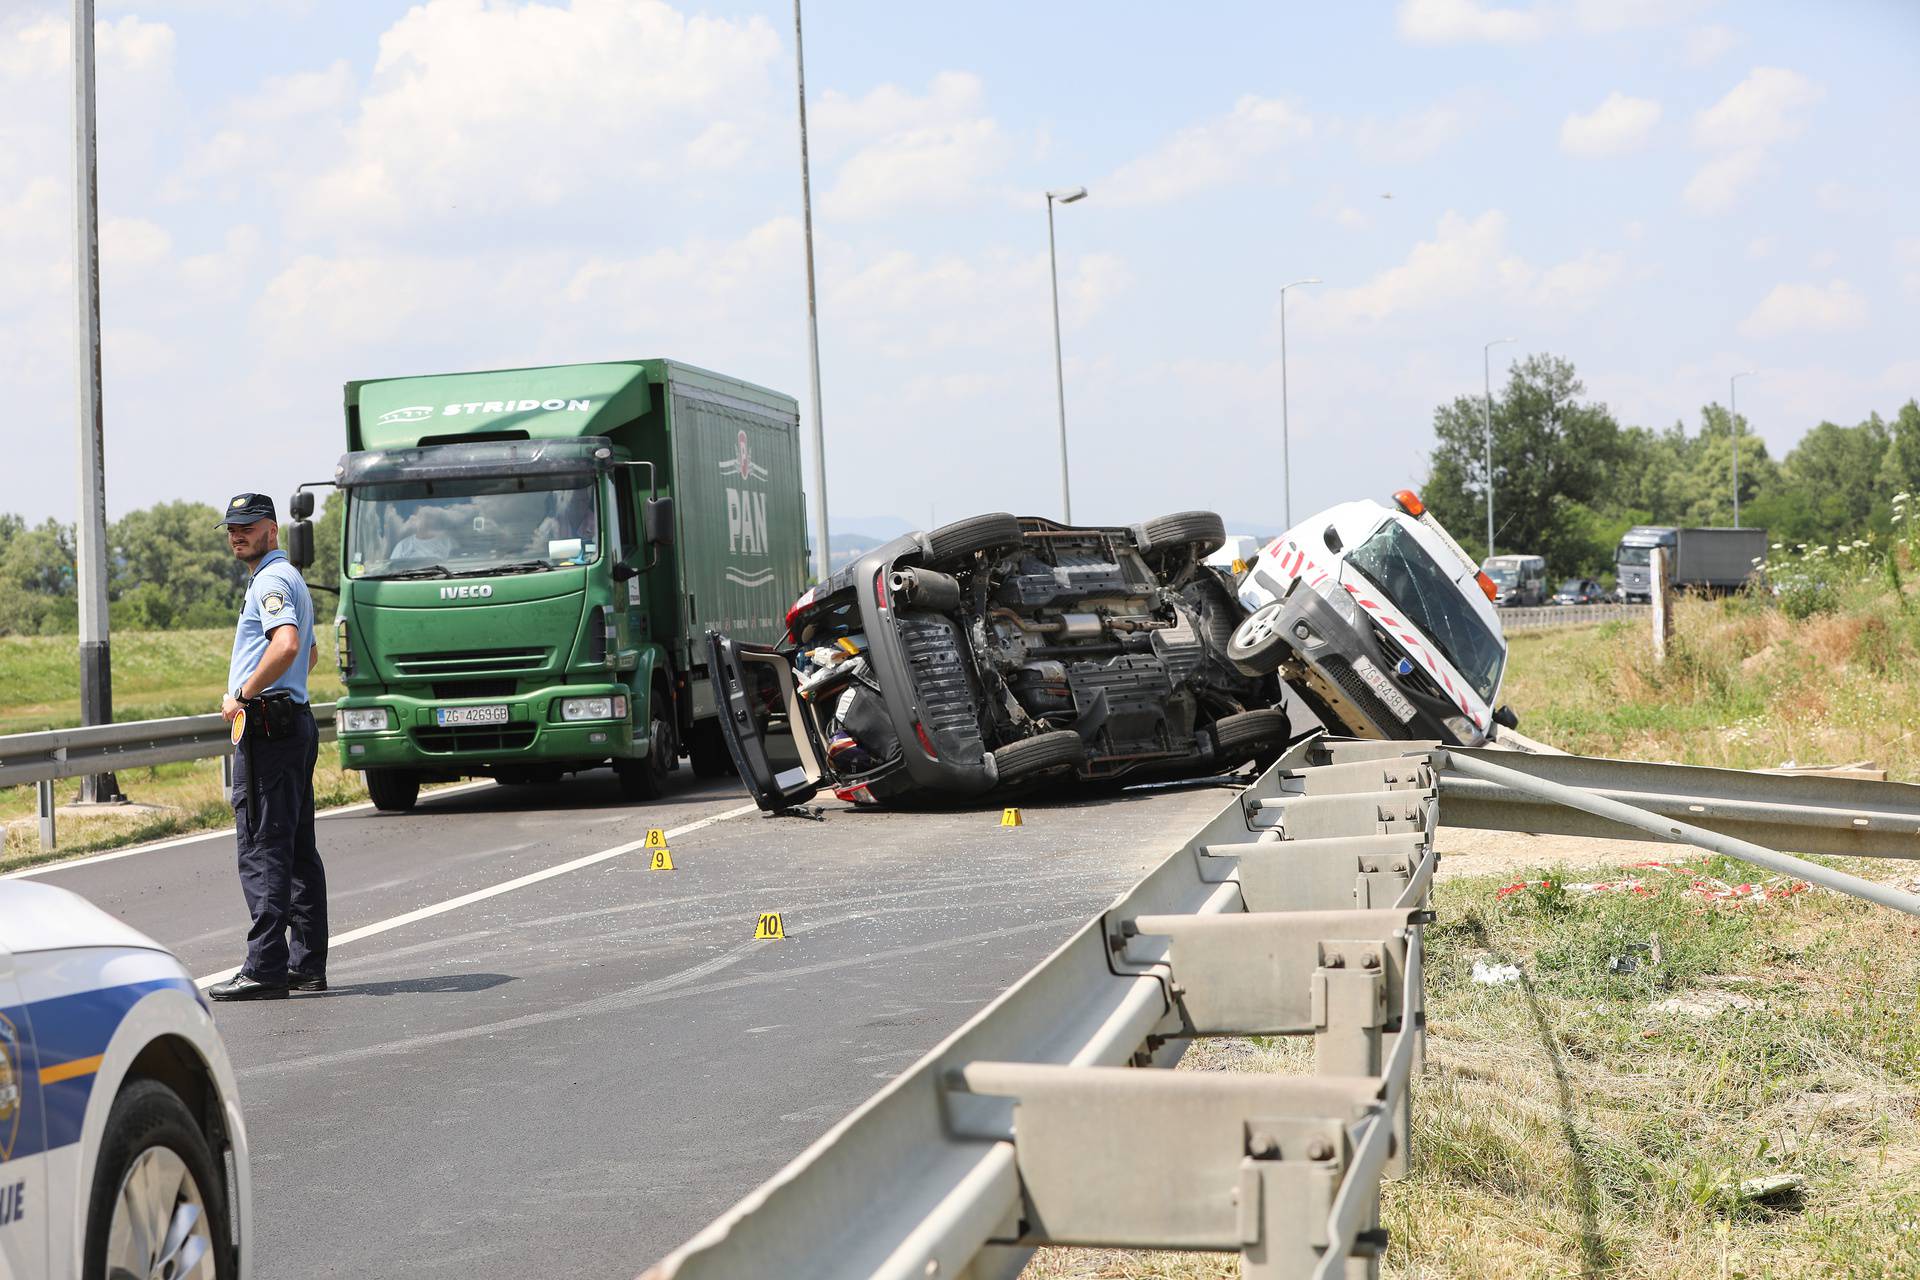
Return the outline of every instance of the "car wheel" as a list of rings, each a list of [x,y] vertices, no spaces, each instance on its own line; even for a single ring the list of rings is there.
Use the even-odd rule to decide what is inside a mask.
[[[370,768],[365,771],[365,780],[370,799],[378,810],[389,812],[404,812],[412,810],[416,805],[420,787],[419,775],[409,770],[378,768]]]
[[[1023,537],[1018,518],[1007,512],[978,515],[941,526],[928,535],[931,563],[941,563],[968,558],[978,552],[998,550],[1019,545]]]
[[[1196,558],[1210,554],[1224,544],[1226,535],[1223,519],[1212,511],[1187,511],[1159,517],[1134,526],[1132,531],[1136,547],[1143,554],[1158,553],[1182,549],[1189,551]]]
[[[1251,759],[1263,767],[1279,756],[1291,738],[1290,720],[1286,711],[1278,708],[1265,708],[1222,717],[1213,724],[1217,761],[1223,765],[1236,765]]]
[[[669,772],[677,755],[677,748],[671,723],[666,717],[662,698],[650,697],[649,748],[646,757],[619,759],[614,765],[624,797],[634,800],[650,800],[659,798],[666,793]]]
[[[991,753],[996,767],[998,779],[1002,784],[1031,778],[1046,772],[1077,767],[1085,757],[1085,744],[1077,733],[1070,731],[1054,731],[1039,734],[995,748]]]
[[[184,1103],[172,1090],[154,1080],[136,1078],[127,1084],[110,1108],[89,1204],[83,1276],[88,1280],[164,1276],[172,1280],[229,1280],[235,1273],[228,1205],[207,1140]]]
[[[719,719],[716,717],[695,722],[689,734],[687,745],[690,762],[695,776],[701,778],[718,778],[732,775],[736,770],[724,739]]]
[[[1242,674],[1253,677],[1265,676],[1277,670],[1291,653],[1291,647],[1279,628],[1279,619],[1284,607],[1282,601],[1274,601],[1260,607],[1243,619],[1234,632],[1227,645],[1227,658]]]

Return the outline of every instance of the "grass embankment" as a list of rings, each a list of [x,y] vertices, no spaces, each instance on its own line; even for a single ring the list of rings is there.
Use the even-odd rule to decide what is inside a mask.
[[[5,824],[5,845],[0,850],[0,872],[40,861],[223,826],[232,821],[215,759],[119,771],[118,782],[132,800],[163,808],[158,814],[59,820],[57,851],[48,855],[39,849],[34,788],[0,788],[0,823]],[[114,712],[119,721],[202,714],[217,710],[227,681],[230,629],[162,632],[121,632],[112,637]],[[0,638],[0,735],[75,726],[79,720],[76,643],[73,636]],[[331,746],[323,746],[315,780],[317,804],[323,807],[366,799],[360,773],[338,769]],[[320,659],[309,680],[314,700],[330,701],[340,694],[331,632],[319,635]],[[60,804],[77,798],[78,778],[55,783]]]
[[[1920,1277],[1920,924],[1903,915],[1819,890],[1735,903],[1704,900],[1687,874],[1640,871],[1646,892],[1571,893],[1564,885],[1622,879],[1620,867],[1563,867],[1485,877],[1468,874],[1435,887],[1439,924],[1428,931],[1428,1068],[1415,1082],[1413,1172],[1387,1188],[1383,1219],[1393,1238],[1384,1274],[1411,1277]],[[1669,663],[1656,669],[1644,627],[1622,624],[1515,637],[1507,694],[1531,734],[1574,752],[1741,767],[1876,760],[1897,780],[1920,780],[1920,611],[1894,576],[1863,575],[1798,621],[1756,598],[1681,605]],[[1027,1271],[1032,1278],[1236,1276],[1233,1257],[1045,1250]],[[1310,1071],[1306,1042],[1205,1041],[1188,1056],[1187,1069]],[[1784,1172],[1805,1178],[1805,1190],[1768,1203],[1742,1197],[1739,1183]],[[1920,886],[1920,869],[1908,864],[1835,859],[1855,873]],[[1752,868],[1675,851],[1674,860],[1733,884],[1758,878]],[[1474,960],[1517,965],[1521,980],[1501,987],[1472,982]],[[1721,1012],[1663,1011],[1676,995]],[[1512,893],[1514,881],[1553,883]]]

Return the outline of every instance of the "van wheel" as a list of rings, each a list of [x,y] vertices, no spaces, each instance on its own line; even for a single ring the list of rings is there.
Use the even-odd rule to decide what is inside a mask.
[[[620,782],[623,795],[628,799],[649,800],[660,798],[666,792],[669,772],[677,756],[677,745],[671,723],[667,718],[662,698],[650,698],[649,750],[645,757],[638,759],[629,758],[616,761],[614,766]]]
[[[86,1223],[84,1274],[86,1280],[125,1276],[165,1276],[175,1280],[230,1280],[236,1271],[228,1209],[207,1141],[184,1103],[172,1090],[152,1079],[135,1078],[126,1085],[109,1110]]]
[[[992,752],[999,782],[1003,784],[1030,778],[1044,772],[1077,767],[1085,757],[1085,745],[1079,734],[1069,730],[1037,734],[996,748]]]
[[[1237,765],[1250,759],[1263,767],[1273,761],[1286,746],[1291,736],[1290,718],[1285,710],[1276,708],[1265,708],[1222,717],[1213,724],[1217,761],[1224,765]]]
[[[1185,550],[1196,558],[1207,556],[1222,546],[1226,537],[1224,523],[1219,514],[1209,511],[1189,511],[1162,516],[1134,526],[1131,530],[1137,549],[1143,554]]]
[[[976,553],[1018,546],[1023,537],[1018,518],[1003,512],[978,515],[944,525],[927,535],[930,548],[929,563],[940,563],[968,558]]]
[[[407,770],[380,768],[370,768],[365,771],[365,780],[370,798],[378,810],[389,812],[404,812],[412,810],[416,806],[420,785],[419,774]]]
[[[734,775],[735,768],[724,738],[718,717],[694,722],[689,734],[687,744],[688,754],[693,772],[698,778],[719,778]]]
[[[1227,645],[1227,657],[1237,670],[1250,677],[1261,677],[1276,671],[1291,653],[1291,647],[1279,628],[1279,619],[1284,607],[1282,601],[1273,601],[1260,607],[1241,621],[1234,631]]]

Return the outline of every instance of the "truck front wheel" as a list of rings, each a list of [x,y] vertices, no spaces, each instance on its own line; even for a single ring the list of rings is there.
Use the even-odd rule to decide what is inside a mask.
[[[370,798],[378,810],[390,812],[404,812],[412,810],[416,805],[421,781],[417,773],[408,770],[381,768],[370,768],[365,771],[365,780]]]
[[[651,705],[648,754],[642,758],[617,760],[615,766],[623,794],[629,799],[646,800],[657,799],[666,793],[669,772],[678,753],[672,724],[666,717],[665,700],[656,696],[648,700]]]

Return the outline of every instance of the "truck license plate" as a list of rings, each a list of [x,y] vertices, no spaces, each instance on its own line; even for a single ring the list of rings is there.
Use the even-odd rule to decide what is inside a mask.
[[[1353,663],[1355,669],[1363,679],[1403,723],[1412,721],[1416,709],[1410,702],[1368,658],[1358,656]]]
[[[437,726],[442,727],[503,724],[509,721],[509,708],[505,705],[476,706],[437,708],[435,713]]]

